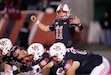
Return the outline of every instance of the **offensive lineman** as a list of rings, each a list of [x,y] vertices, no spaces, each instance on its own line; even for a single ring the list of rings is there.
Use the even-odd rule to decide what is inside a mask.
[[[49,51],[47,51],[41,43],[32,43],[28,48],[27,50],[28,54],[29,55],[33,57],[34,62],[32,64],[32,71],[34,74],[35,75],[47,75],[48,68],[47,70],[44,70],[45,67],[48,67],[46,66],[51,64],[49,63],[51,60],[49,57]]]
[[[17,74],[20,73],[22,71],[23,72],[25,72],[21,70],[24,70],[21,68],[26,67],[25,70],[26,72],[30,70],[30,66],[32,62],[32,59],[28,57],[28,56],[27,52],[18,46],[13,46],[11,40],[7,38],[3,38],[1,39],[0,40],[0,48],[2,51],[1,55],[2,53],[2,59],[4,63],[4,74],[7,75],[16,75],[14,74],[22,75],[26,75],[24,74]],[[13,66],[16,66],[14,69]],[[27,63],[24,62],[28,61],[27,62]]]
[[[64,44],[62,43],[54,43],[50,48],[50,53],[49,51],[51,58],[52,56],[55,63],[56,61],[56,65],[54,62],[51,68],[51,65],[46,68],[46,69],[49,68],[50,68],[51,75],[64,75],[64,74],[68,75],[83,74],[98,75],[108,75],[110,68],[110,64],[108,60],[103,56],[96,54],[91,53],[93,52],[85,51],[80,51],[73,48],[67,49],[66,48]],[[57,62],[58,64],[60,66],[57,66]],[[55,66],[55,71],[54,69]],[[52,68],[53,66],[53,70]]]

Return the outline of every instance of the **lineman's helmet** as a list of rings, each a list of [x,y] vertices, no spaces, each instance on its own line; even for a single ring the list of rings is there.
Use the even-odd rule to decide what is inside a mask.
[[[9,51],[10,51],[13,45],[12,44],[11,40],[7,38],[3,38],[1,39],[0,40],[0,48],[2,51],[2,55],[6,55],[8,52]]]
[[[45,51],[44,46],[42,44],[38,43],[34,43],[30,45],[27,50],[28,54],[29,55],[33,55],[34,56],[33,60],[35,60],[35,61],[39,59],[40,59],[40,58],[43,54]]]
[[[66,53],[66,48],[64,44],[62,43],[54,43],[50,48],[50,52],[49,52],[51,57],[56,56],[58,57],[58,61],[62,61]]]

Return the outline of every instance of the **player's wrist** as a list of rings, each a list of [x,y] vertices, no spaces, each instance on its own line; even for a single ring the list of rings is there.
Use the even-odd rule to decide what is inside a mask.
[[[78,25],[79,27],[83,25],[81,24]]]
[[[83,28],[82,24],[79,24],[80,25],[78,25],[80,32]]]
[[[38,20],[37,19],[36,24],[39,24],[41,22]]]

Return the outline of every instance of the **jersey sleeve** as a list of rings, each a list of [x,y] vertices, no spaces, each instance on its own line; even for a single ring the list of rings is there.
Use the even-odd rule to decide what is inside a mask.
[[[40,61],[39,65],[41,68],[46,65],[50,62],[49,53],[45,52],[47,53],[44,53]]]
[[[49,24],[49,29],[52,31],[54,31],[54,24],[50,25]]]

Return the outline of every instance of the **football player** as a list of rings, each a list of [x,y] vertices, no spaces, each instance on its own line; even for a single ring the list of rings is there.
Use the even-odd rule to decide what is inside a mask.
[[[62,68],[61,66],[62,70],[59,68],[55,70],[51,70],[51,74],[52,73],[55,73],[51,75],[59,75],[58,72],[61,72],[62,74],[63,75],[63,74],[65,70],[65,74],[68,75],[83,74],[98,75],[108,75],[110,68],[110,64],[108,60],[103,56],[96,54],[93,53],[88,51],[82,51],[72,48],[67,49],[66,50],[65,45],[62,44],[64,43],[54,43],[50,48],[49,52],[51,57],[53,57],[53,60],[60,62],[61,62]],[[51,69],[51,67],[47,67],[49,68]],[[53,65],[55,64],[54,62]],[[59,69],[60,71],[57,70]]]
[[[65,51],[66,47],[63,43],[56,43],[58,44],[53,44],[50,48],[51,51],[48,53],[50,53],[50,57],[52,57],[53,64],[52,62],[53,65],[50,69],[50,75],[65,75],[65,72],[63,66],[63,61],[64,63],[63,59],[66,53],[66,49]]]
[[[29,58],[27,52],[23,49],[18,46],[13,46],[11,40],[7,38],[3,38],[1,39],[0,40],[0,48],[2,52],[1,55],[2,53],[2,59],[4,63],[4,74],[7,75],[14,75],[19,73],[23,70],[20,68],[24,66],[25,67],[27,68],[25,69],[26,71],[30,70],[30,66],[32,62],[31,60],[33,59]],[[25,62],[26,61],[28,62]]]
[[[39,27],[41,30],[46,31],[54,31],[55,33],[55,42],[60,42],[64,43],[67,48],[73,47],[73,42],[72,37],[73,39],[73,33],[76,32],[74,31],[79,32],[83,30],[83,27],[81,23],[79,18],[75,17],[76,18],[70,18],[71,12],[70,14],[71,10],[67,4],[61,4],[57,7],[56,12],[57,15],[56,19],[55,19],[53,24],[49,25],[48,26],[41,23],[41,21],[40,23],[38,19],[36,22],[36,17],[35,16],[31,16],[31,20],[35,22]]]
[[[46,74],[48,70],[49,69],[45,70],[44,71],[44,66],[48,65],[46,64],[51,64],[49,63],[51,59],[49,57],[49,51],[45,49],[43,45],[39,43],[32,43],[28,48],[27,50],[28,54],[28,55],[32,56],[34,61],[32,65],[32,71],[34,74],[35,75],[48,75]]]

